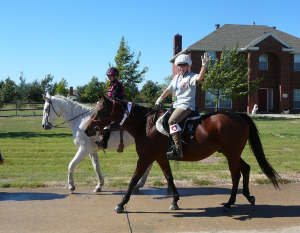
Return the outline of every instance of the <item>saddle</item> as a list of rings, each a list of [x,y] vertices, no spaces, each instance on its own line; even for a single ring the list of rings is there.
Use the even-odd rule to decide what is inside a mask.
[[[168,136],[168,152],[170,149],[174,144],[173,139],[170,133],[170,130],[168,121],[171,115],[175,109],[173,108],[169,110],[157,120],[156,125],[157,130],[164,135]],[[197,120],[201,118],[201,114],[199,112],[195,111],[194,111],[191,113],[179,123],[180,128],[182,129],[182,133],[185,131],[187,122],[190,121]],[[194,132],[193,127],[194,129],[194,125],[193,124],[189,124],[188,127],[188,132],[191,136],[191,138],[193,138]]]

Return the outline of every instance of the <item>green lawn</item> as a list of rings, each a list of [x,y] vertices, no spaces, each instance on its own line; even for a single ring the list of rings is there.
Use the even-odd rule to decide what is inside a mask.
[[[78,148],[74,145],[71,131],[66,125],[49,131],[44,130],[41,126],[42,117],[11,117],[7,118],[0,118],[0,148],[5,161],[0,167],[0,187],[25,187],[66,186],[68,165],[76,153]],[[300,182],[300,146],[299,142],[300,134],[300,119],[284,119],[262,118],[254,117],[255,121],[260,132],[267,159],[285,180],[285,182]],[[196,162],[180,162],[179,170],[173,169],[173,174],[177,185],[198,185],[221,184],[231,184],[231,180],[226,159],[222,154],[216,153],[207,160]],[[133,145],[120,154],[114,151],[109,151],[105,154],[99,150],[99,158],[102,172],[105,178],[106,185],[115,186],[120,186],[128,184],[134,171],[138,157],[135,151],[135,146]],[[95,186],[97,181],[95,172],[88,156],[75,168],[74,177],[76,186]],[[247,145],[242,155],[244,159],[251,167],[251,183],[267,183],[254,157],[251,153]],[[148,179],[148,185],[167,185],[159,166],[155,163]],[[59,118],[55,124],[63,123],[63,119]],[[174,168],[173,160],[170,165]]]

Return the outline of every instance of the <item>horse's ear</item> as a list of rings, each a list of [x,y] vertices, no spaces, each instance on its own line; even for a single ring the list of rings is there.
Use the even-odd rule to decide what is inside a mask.
[[[98,100],[101,101],[101,98],[99,94],[97,93]]]
[[[106,97],[105,97],[103,93],[101,93],[101,97],[104,101]]]
[[[50,103],[50,101],[49,97],[48,97],[43,94],[41,95],[43,95],[43,99],[47,102]]]

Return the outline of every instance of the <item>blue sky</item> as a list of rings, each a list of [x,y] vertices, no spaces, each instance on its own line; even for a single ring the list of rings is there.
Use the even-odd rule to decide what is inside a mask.
[[[21,70],[27,82],[43,79],[47,74],[54,75],[54,81],[58,82],[64,77],[67,81],[69,86],[77,87],[87,84],[93,76],[98,77],[99,81],[106,81],[105,73],[109,62],[113,64],[122,36],[124,36],[132,51],[141,52],[140,70],[146,66],[150,69],[145,75],[145,81],[139,85],[139,89],[148,79],[163,84],[163,79],[172,73],[172,67],[169,61],[173,55],[173,37],[178,33],[182,35],[183,49],[191,45],[215,30],[215,24],[241,24],[250,25],[254,22],[258,25],[275,26],[279,30],[300,38],[299,24],[300,20],[299,8],[300,4],[299,0],[282,1],[272,0],[235,1],[231,0],[199,1],[166,0],[138,1],[133,0],[123,1],[94,1],[90,0],[78,1],[50,0],[0,0],[0,80],[5,80],[8,76],[18,84]]]

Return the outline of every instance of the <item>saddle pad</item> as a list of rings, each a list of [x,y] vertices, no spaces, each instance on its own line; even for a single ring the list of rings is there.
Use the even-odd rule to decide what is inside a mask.
[[[171,115],[172,109],[170,112],[169,110],[157,120],[156,125],[157,130],[161,133],[166,136],[168,136],[170,135],[169,130],[169,126],[168,121]],[[182,129],[182,133],[184,131],[186,122],[189,120],[196,120],[200,118],[201,118],[201,114],[195,111],[193,111],[190,115],[185,118],[182,122],[181,121],[179,125]]]

